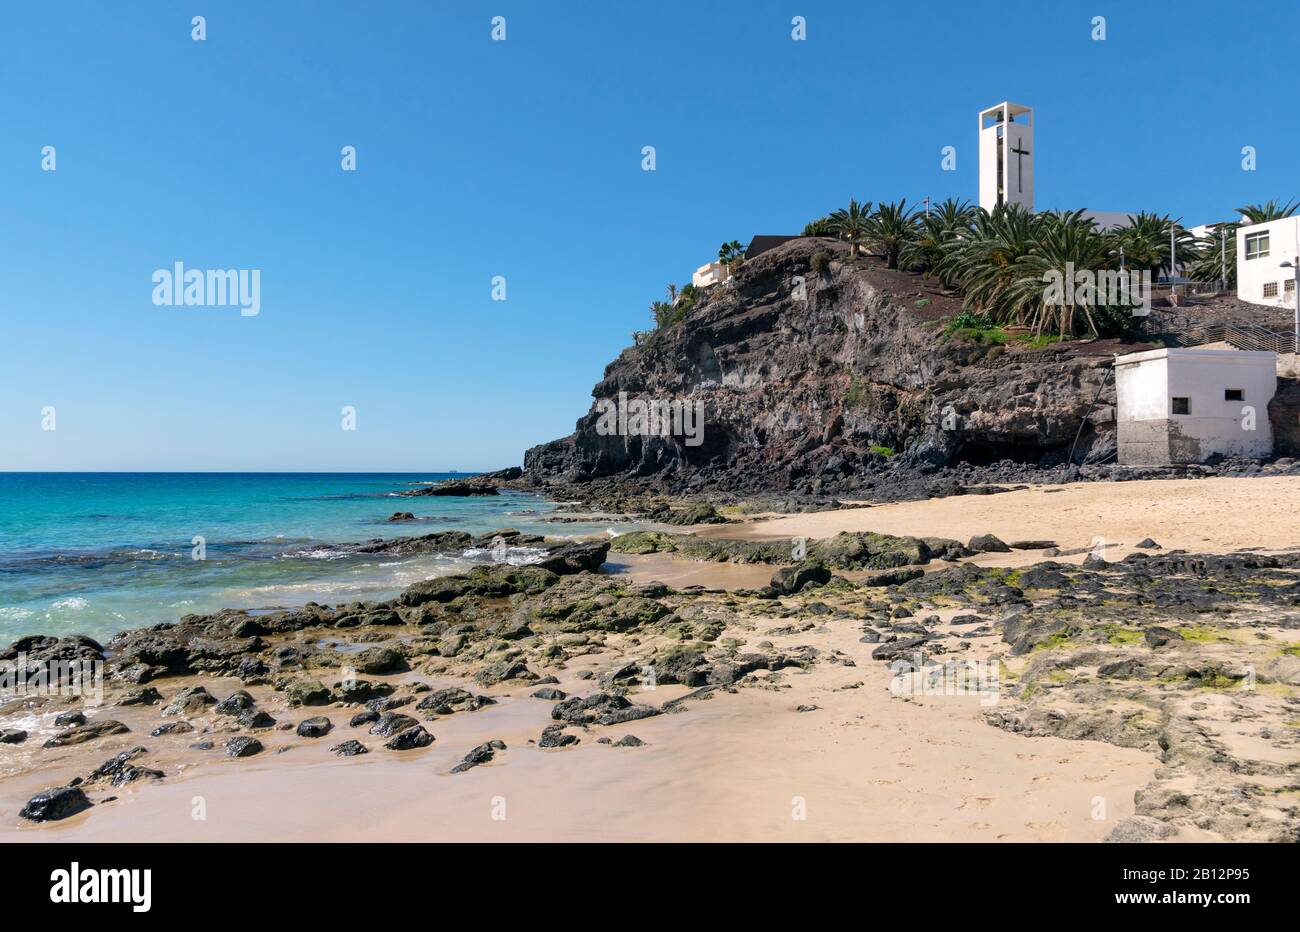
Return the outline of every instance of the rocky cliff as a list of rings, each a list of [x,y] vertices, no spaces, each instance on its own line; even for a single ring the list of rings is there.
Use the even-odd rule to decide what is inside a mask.
[[[1075,461],[1102,461],[1114,455],[1113,386],[1108,377],[1113,344],[1072,344],[1044,349],[945,334],[943,322],[960,309],[960,301],[920,276],[885,269],[875,258],[850,257],[846,246],[833,239],[795,239],[748,262],[728,284],[710,290],[679,324],[657,330],[619,355],[593,390],[594,403],[571,436],[529,449],[524,462],[526,477],[538,483],[586,483],[596,479],[647,480],[662,490],[796,491],[835,495],[860,488],[873,477],[900,472],[925,473],[962,463],[985,464],[1006,460],[1038,467],[1063,464],[1078,433]],[[610,432],[601,424],[602,402],[616,405],[621,392],[628,398],[701,402],[704,427],[697,446],[686,437]]]

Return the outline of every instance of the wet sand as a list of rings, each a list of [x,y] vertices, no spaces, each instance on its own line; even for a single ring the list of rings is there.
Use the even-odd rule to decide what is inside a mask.
[[[395,754],[380,747],[382,740],[346,726],[353,709],[275,709],[271,693],[254,692],[282,722],[325,713],[337,726],[327,738],[311,740],[278,730],[259,734],[268,751],[250,759],[227,760],[220,746],[202,753],[188,748],[200,735],[177,736],[166,749],[142,730],[60,754],[61,763],[37,773],[0,781],[1,841],[253,841],[808,840],[1098,840],[1133,809],[1133,792],[1151,779],[1156,761],[1142,752],[1096,743],[1016,736],[984,724],[978,697],[935,696],[906,699],[890,695],[888,670],[872,660],[851,626],[769,637],[780,646],[811,643],[845,651],[858,665],[825,664],[784,677],[780,686],[750,688],[689,703],[688,710],[608,728],[591,727],[576,747],[547,751],[528,744],[550,721],[550,702],[527,697],[531,687],[493,692],[500,704],[426,724],[438,741],[428,749]],[[111,801],[57,824],[21,825],[15,811],[29,795],[142,742],[152,749],[143,762],[168,772],[164,782],[126,787]],[[468,750],[491,737],[507,742],[496,761],[455,776],[448,772]],[[581,695],[593,689],[575,673],[616,663],[615,656],[593,655],[571,665],[561,678],[561,689]],[[370,746],[373,753],[352,759],[335,758],[327,748],[352,736]],[[688,691],[676,686],[641,690],[636,700],[660,704]],[[141,727],[158,720],[157,710],[112,710],[110,715]],[[632,733],[649,745],[617,749],[595,741]],[[206,681],[211,692],[222,696],[238,686],[236,680]],[[1099,796],[1106,802],[1104,819],[1093,819]],[[799,704],[820,706],[815,712],[795,712]]]

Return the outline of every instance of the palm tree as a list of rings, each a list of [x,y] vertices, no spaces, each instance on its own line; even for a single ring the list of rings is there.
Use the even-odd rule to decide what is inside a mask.
[[[862,244],[866,235],[872,206],[871,202],[860,203],[851,198],[847,209],[838,209],[828,217],[829,227],[837,237],[850,242],[850,255],[855,256],[860,253]]]
[[[975,312],[988,312],[1000,323],[1023,324],[1028,307],[1006,300],[1008,290],[1017,278],[1014,266],[1017,260],[1031,253],[1036,244],[1037,232],[1035,215],[1018,205],[998,205],[991,214],[981,208],[976,211],[970,232],[957,238],[946,252],[938,267],[938,273],[963,289],[965,309]]]
[[[1210,226],[1210,235],[1197,241],[1197,256],[1188,266],[1188,275],[1193,281],[1204,282],[1223,281],[1226,288],[1234,288],[1236,283],[1236,234],[1239,224],[1231,221]]]
[[[1075,295],[1076,282],[1068,277],[1071,271],[1095,272],[1113,268],[1112,244],[1109,238],[1097,231],[1092,221],[1083,217],[1083,211],[1059,213],[1048,212],[1035,217],[1035,242],[1032,250],[1016,259],[1012,267],[1014,278],[1004,294],[1008,303],[1024,310],[1024,320],[1040,336],[1047,332],[1069,335],[1075,334],[1080,314],[1088,333],[1095,336],[1099,332],[1097,312],[1106,296],[1094,293],[1090,301],[1087,295]],[[1048,287],[1054,279],[1061,288]]]
[[[1116,251],[1122,248],[1125,267],[1149,270],[1155,279],[1167,271],[1173,274],[1170,259],[1171,231],[1174,241],[1174,258],[1179,267],[1185,267],[1197,257],[1197,251],[1192,234],[1166,215],[1142,212],[1129,217],[1129,225],[1109,232],[1111,242]]]
[[[1261,223],[1291,217],[1300,207],[1300,202],[1290,201],[1281,206],[1274,198],[1263,205],[1250,204],[1236,209],[1250,224]]]
[[[945,228],[953,230],[968,230],[974,219],[977,209],[968,201],[949,198],[934,205],[927,215],[939,218]]]
[[[909,210],[906,205],[907,200],[903,199],[896,203],[881,203],[867,221],[866,242],[875,251],[881,254],[890,269],[898,269],[900,253],[909,240],[916,234],[916,214],[914,210]]]
[[[666,290],[670,303],[675,302],[677,295],[677,285],[674,283],[670,283],[666,286]]]
[[[718,253],[718,259],[728,267],[729,271],[734,272],[743,261],[744,253],[744,248],[738,240],[724,242],[720,247]]]
[[[679,322],[681,317],[670,302],[660,301],[654,301],[650,307],[651,316],[657,329],[664,328]]]
[[[836,236],[836,230],[830,216],[826,216],[817,219],[806,224],[802,235],[808,237]]]
[[[969,234],[975,213],[969,202],[949,198],[919,218],[915,233],[904,245],[899,255],[899,262],[904,268],[916,269],[928,276],[937,273],[943,259],[961,237]],[[948,277],[940,274],[940,280],[946,285],[952,284]]]

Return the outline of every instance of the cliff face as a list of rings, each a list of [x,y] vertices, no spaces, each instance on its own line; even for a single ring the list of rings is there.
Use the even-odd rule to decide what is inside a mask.
[[[917,275],[886,270],[876,259],[849,257],[847,247],[831,239],[803,239],[789,242],[746,263],[729,285],[716,288],[680,324],[654,332],[642,345],[624,349],[592,391],[595,402],[571,436],[529,449],[524,472],[535,481],[584,482],[604,477],[657,478],[665,488],[764,490],[807,489],[815,480],[818,492],[848,492],[871,474],[1009,459],[1046,466],[1062,463],[1082,424],[1075,459],[1105,460],[1113,451],[1113,384],[1108,381],[1109,353],[1086,355],[1055,349],[1037,350],[944,337],[941,320],[960,309],[960,302]],[[687,444],[688,437],[609,433],[601,402],[617,404],[621,392],[629,399],[701,402],[704,426],[698,445]]]

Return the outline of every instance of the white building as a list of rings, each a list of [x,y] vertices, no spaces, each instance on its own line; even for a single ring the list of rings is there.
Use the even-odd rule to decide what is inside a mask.
[[[981,112],[979,116],[979,205],[991,213],[998,204],[1018,204],[1033,211],[1033,111],[1029,107],[1008,102],[1003,102]]]
[[[1092,220],[1099,232],[1103,232],[1111,230],[1130,226],[1132,215],[1126,212],[1083,210],[1084,219]]]
[[[1281,263],[1289,261],[1294,265],[1300,255],[1300,215],[1263,223],[1240,226],[1237,231],[1237,294],[1240,299],[1251,303],[1294,308],[1296,297],[1295,290],[1295,268],[1281,268]]]
[[[1203,462],[1214,454],[1263,458],[1273,454],[1273,441],[1268,409],[1277,385],[1275,353],[1195,348],[1164,348],[1117,357],[1114,364],[1117,396],[1116,416],[1119,463],[1126,465],[1156,465]]]
[[[726,282],[731,276],[731,269],[729,264],[719,261],[715,261],[701,266],[692,274],[692,284],[699,289]]]

